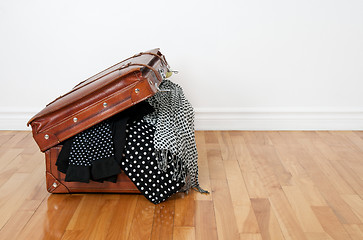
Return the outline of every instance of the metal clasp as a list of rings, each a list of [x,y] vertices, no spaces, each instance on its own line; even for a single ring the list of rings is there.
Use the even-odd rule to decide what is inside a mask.
[[[166,75],[164,69],[159,69],[158,71],[159,73],[163,79],[163,81],[166,77]]]
[[[170,90],[164,89],[160,89],[158,85],[157,84],[156,82],[155,85],[155,86],[159,93],[160,92],[170,92]]]

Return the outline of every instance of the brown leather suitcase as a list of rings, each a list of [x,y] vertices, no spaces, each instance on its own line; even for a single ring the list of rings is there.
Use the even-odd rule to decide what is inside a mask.
[[[108,182],[101,183],[92,181],[89,183],[65,182],[65,175],[59,172],[55,164],[59,153],[61,149],[61,142],[126,109],[152,96],[156,93],[161,82],[170,70],[165,58],[157,48],[149,51],[139,53],[116,64],[76,85],[71,91],[56,99],[50,103],[41,111],[28,121],[28,126],[31,125],[33,136],[41,151],[45,152],[46,164],[46,183],[48,191],[54,193],[83,192],[139,192],[131,180],[123,173],[119,174],[116,183]]]

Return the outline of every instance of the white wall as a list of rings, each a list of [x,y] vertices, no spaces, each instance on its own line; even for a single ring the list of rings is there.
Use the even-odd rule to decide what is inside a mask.
[[[0,129],[25,129],[25,121],[56,97],[66,92],[79,82],[113,64],[140,51],[160,47],[172,67],[179,70],[180,74],[171,79],[183,86],[187,96],[196,109],[196,128],[201,129],[363,129],[363,0],[310,0],[304,1],[282,0],[239,1],[235,0],[213,1],[164,1],[160,0],[148,1],[74,1],[68,0],[58,1],[42,0],[22,1],[1,0],[0,8]]]

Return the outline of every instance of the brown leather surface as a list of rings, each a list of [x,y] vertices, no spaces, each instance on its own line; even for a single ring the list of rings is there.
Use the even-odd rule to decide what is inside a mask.
[[[165,57],[159,52],[159,49],[154,49],[144,53],[138,54],[119,63],[103,71],[80,83],[73,89],[69,92],[53,101],[31,119],[28,121],[32,128],[33,136],[39,147],[43,152],[59,143],[96,124],[151,96],[155,94],[157,90],[155,84],[159,85],[162,79],[158,72],[161,68],[165,72],[169,71],[166,65]]]
[[[92,181],[89,183],[69,182],[65,182],[65,174],[58,171],[55,164],[60,151],[63,146],[59,145],[49,149],[45,152],[46,168],[46,185],[48,192],[53,193],[81,193],[87,192],[110,193],[140,193],[139,191],[132,181],[126,176],[124,172],[118,175],[117,181],[116,183],[108,182],[101,183]]]

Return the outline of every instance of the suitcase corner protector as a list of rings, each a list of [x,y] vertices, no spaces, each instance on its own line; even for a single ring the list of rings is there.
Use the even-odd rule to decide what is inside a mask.
[[[69,189],[52,175],[50,172],[46,172],[46,183],[47,191],[50,193],[70,193]]]

